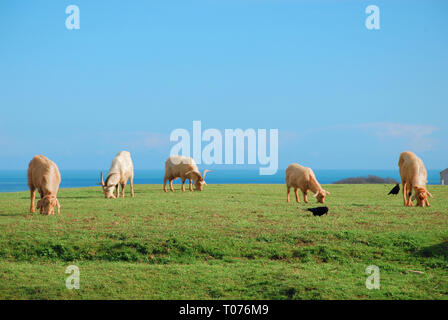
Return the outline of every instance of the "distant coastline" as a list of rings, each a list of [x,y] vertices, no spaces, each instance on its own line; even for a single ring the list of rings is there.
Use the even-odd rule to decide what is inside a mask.
[[[285,184],[285,176],[284,169],[279,169],[275,175],[269,176],[260,176],[257,169],[225,169],[219,170],[215,169],[208,174],[206,179],[209,184]],[[398,170],[317,170],[313,170],[321,184],[332,184],[341,180],[354,177],[366,177],[373,175],[384,179],[389,178],[400,181]],[[62,181],[61,188],[73,188],[98,186],[100,170],[61,170]],[[28,191],[26,170],[0,170],[0,192],[5,192]],[[163,184],[164,170],[135,170],[135,184]],[[440,170],[428,170],[428,184],[440,185]],[[107,169],[103,170],[103,172],[107,172]],[[175,183],[180,182],[177,179]]]
[[[369,175],[366,177],[353,177],[347,178],[334,182],[334,184],[396,184],[400,182],[395,179],[389,177],[385,178],[380,177],[373,175]]]

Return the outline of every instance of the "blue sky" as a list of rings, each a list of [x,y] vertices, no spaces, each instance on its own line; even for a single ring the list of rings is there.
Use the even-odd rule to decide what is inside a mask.
[[[25,169],[33,154],[44,154],[56,161],[61,169],[88,169],[107,168],[113,156],[120,150],[132,151],[136,169],[162,168],[172,145],[168,135],[176,128],[192,129],[192,120],[201,120],[203,129],[250,128],[279,128],[279,167],[284,168],[293,161],[318,169],[395,169],[401,151],[412,150],[422,157],[429,169],[448,168],[448,78],[448,1],[362,1],[358,0],[324,1],[277,0],[107,1],[78,0],[64,1],[7,1],[0,3],[0,169]],[[365,7],[375,3],[380,9],[380,30],[367,30],[364,24],[366,18]],[[79,5],[81,18],[79,30],[67,30],[65,7],[71,4]]]

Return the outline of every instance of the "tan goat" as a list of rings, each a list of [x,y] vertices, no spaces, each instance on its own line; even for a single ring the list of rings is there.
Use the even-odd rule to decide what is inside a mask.
[[[298,188],[302,191],[305,203],[308,203],[308,190],[311,190],[319,203],[324,203],[326,195],[331,193],[322,188],[315,177],[313,170],[295,163],[289,165],[286,171],[287,200],[287,202],[290,202],[290,188],[293,187],[295,192],[295,195],[297,203],[301,203],[298,194]]]
[[[35,213],[35,193],[37,188],[41,198],[37,203],[37,207],[40,211],[41,214],[50,215],[54,215],[54,207],[58,206],[58,213],[60,213],[60,209],[61,207],[57,198],[61,178],[59,170],[55,163],[43,155],[37,155],[29,162],[28,173],[28,184],[31,194],[31,201],[30,212]]]
[[[413,206],[412,200],[417,199],[417,205],[423,207],[426,205],[429,206],[429,202],[427,196],[434,198],[426,189],[427,177],[427,171],[423,162],[419,157],[412,152],[406,151],[400,154],[400,155],[398,164],[401,178],[403,192],[404,206]],[[411,199],[410,195],[414,190],[414,194]]]
[[[167,192],[166,182],[169,181],[170,190],[174,192],[172,181],[178,178],[181,178],[182,184],[182,191],[185,192],[185,180],[188,179],[189,181],[189,190],[193,191],[192,185],[192,181],[194,181],[195,190],[202,191],[205,184],[206,186],[205,180],[204,180],[207,172],[210,172],[210,170],[205,170],[202,176],[195,162],[192,158],[188,158],[181,156],[170,156],[165,163],[165,172],[163,190]]]

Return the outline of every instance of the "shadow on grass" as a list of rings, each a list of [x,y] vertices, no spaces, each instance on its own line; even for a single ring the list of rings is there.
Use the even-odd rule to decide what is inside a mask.
[[[91,199],[98,198],[96,199],[104,198],[104,195],[103,197],[97,196],[59,196],[56,198],[61,199],[82,199],[91,198]]]
[[[416,255],[424,257],[437,257],[441,258],[448,259],[448,241],[444,241],[444,242],[434,245],[423,248],[414,253]]]
[[[94,198],[101,198],[101,197],[95,196],[59,196],[56,198],[61,199],[75,199]],[[22,197],[19,199],[26,199],[30,200],[30,199],[29,195],[28,197]],[[36,203],[39,199],[40,201],[40,197],[36,197]],[[104,198],[104,196],[102,197],[103,198]]]
[[[32,213],[26,212],[20,212],[18,213],[0,213],[0,217],[8,217],[19,216],[23,216],[32,215]]]

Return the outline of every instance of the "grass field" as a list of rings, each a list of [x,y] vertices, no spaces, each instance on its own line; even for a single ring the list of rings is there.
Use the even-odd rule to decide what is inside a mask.
[[[175,193],[163,193],[161,185],[136,185],[135,199],[131,199],[128,192],[125,199],[105,200],[100,188],[62,189],[58,195],[63,209],[61,215],[45,216],[29,213],[29,192],[0,193],[0,298],[5,299],[448,299],[448,187],[429,186],[433,196],[430,208],[404,208],[401,196],[386,196],[391,185],[325,185],[331,193],[326,203],[330,208],[329,216],[315,217],[303,209],[317,204],[313,197],[308,205],[286,202],[285,186],[281,185],[209,185],[204,192],[180,192],[178,184]],[[69,291],[65,286],[65,270],[71,264],[80,268],[81,289]],[[373,264],[380,268],[380,290],[368,290],[365,285],[366,277],[365,268]]]

